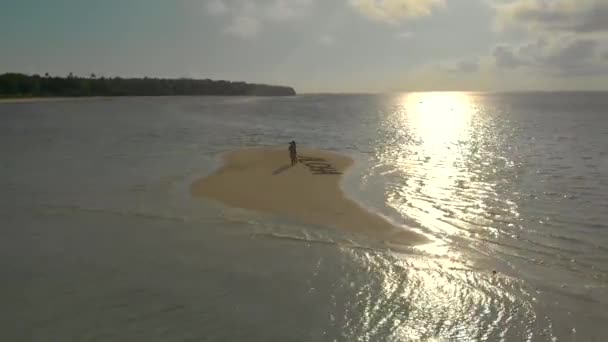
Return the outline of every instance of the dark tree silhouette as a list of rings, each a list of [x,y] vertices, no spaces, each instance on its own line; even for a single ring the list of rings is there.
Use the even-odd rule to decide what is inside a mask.
[[[150,96],[173,95],[235,95],[258,96],[286,96],[295,95],[295,90],[289,87],[258,84],[251,84],[243,82],[217,81],[206,79],[202,80],[186,79],[133,78],[127,79],[117,77],[111,78],[102,77],[98,78],[93,74],[88,78],[75,76],[71,72],[67,78],[51,77],[46,73],[44,78],[15,73],[0,74],[0,97],[10,97],[85,96]]]

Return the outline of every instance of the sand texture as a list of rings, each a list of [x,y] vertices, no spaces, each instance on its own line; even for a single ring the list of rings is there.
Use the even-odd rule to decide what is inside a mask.
[[[194,182],[191,187],[191,192],[194,197],[201,196],[219,201],[230,206],[270,213],[287,217],[303,222],[338,229],[342,229],[353,233],[360,234],[394,244],[407,245],[417,244],[427,241],[422,235],[400,227],[396,227],[382,217],[370,212],[346,197],[340,187],[340,181],[343,173],[353,163],[350,158],[337,154],[318,150],[298,149],[299,164],[291,167],[287,148],[259,148],[234,151],[224,155],[224,166],[209,176]]]

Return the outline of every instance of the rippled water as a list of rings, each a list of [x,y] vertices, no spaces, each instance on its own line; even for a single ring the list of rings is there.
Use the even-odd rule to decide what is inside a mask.
[[[314,95],[285,98],[134,98],[0,105],[0,303],[0,339],[10,341],[199,341],[250,340],[391,341],[412,340],[604,341],[608,336],[608,142],[608,93],[526,93],[518,94],[416,93],[387,95]],[[434,243],[391,253],[373,240],[241,210],[189,197],[189,183],[218,166],[218,154],[237,147],[282,144],[292,139],[302,144],[336,151],[353,156],[357,163],[344,179],[343,189],[366,207],[397,223],[430,236]]]

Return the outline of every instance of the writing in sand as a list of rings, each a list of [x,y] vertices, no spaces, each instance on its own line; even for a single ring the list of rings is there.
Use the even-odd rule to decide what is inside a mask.
[[[298,161],[306,166],[310,170],[312,174],[319,175],[339,175],[343,173],[339,171],[334,167],[326,160],[322,158],[314,157],[303,156],[299,156]]]

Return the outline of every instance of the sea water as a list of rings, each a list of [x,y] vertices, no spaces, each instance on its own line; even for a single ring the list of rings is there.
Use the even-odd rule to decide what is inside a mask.
[[[405,341],[409,340],[604,341],[608,338],[608,93],[408,93],[375,95],[306,95],[279,98],[199,97],[119,98],[9,104],[0,104],[0,341]],[[301,146],[320,148],[348,155],[356,161],[341,183],[345,192],[357,202],[405,229],[413,229],[432,238],[429,245],[392,250],[371,239],[190,197],[189,184],[218,168],[221,153],[243,147],[284,145],[293,139]]]

